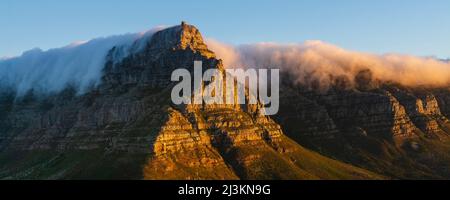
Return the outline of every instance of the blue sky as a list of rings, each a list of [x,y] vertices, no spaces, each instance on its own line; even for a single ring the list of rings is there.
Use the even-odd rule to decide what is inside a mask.
[[[255,0],[230,0],[214,1],[210,0],[184,1],[174,1],[166,0],[159,3],[146,0],[131,0],[127,1],[109,0],[41,0],[37,1],[23,0],[0,0],[0,57],[18,55],[25,50],[37,47],[44,49],[63,46],[74,41],[85,40],[102,36],[142,31],[158,25],[175,25],[184,20],[197,26],[205,37],[214,38],[227,43],[238,44],[260,42],[302,42],[306,40],[322,40],[352,50],[377,53],[398,53],[445,58],[450,57],[450,1],[446,0],[421,1],[417,0],[288,0],[275,1]]]

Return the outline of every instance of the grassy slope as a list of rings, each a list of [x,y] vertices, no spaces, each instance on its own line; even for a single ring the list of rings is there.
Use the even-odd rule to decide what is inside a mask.
[[[276,145],[280,147],[275,150],[271,148],[257,149],[250,146],[238,149],[236,154],[239,155],[237,161],[239,157],[243,158],[247,155],[260,155],[260,158],[255,163],[251,163],[243,166],[244,172],[242,178],[249,179],[381,179],[386,178],[372,172],[335,160],[326,157],[302,147],[288,138],[283,136],[282,140]]]
[[[0,179],[89,179],[139,179],[141,176],[141,169],[147,155],[140,154],[118,153],[106,153],[98,151],[75,151],[63,153],[57,153],[54,151],[50,150],[48,151],[32,151],[10,152],[2,152],[0,155],[0,163],[9,163],[0,167]]]

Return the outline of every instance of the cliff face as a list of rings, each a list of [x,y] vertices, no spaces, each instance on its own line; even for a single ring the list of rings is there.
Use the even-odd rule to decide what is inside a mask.
[[[257,115],[260,105],[172,105],[170,98],[171,89],[174,84],[169,80],[173,70],[181,67],[193,72],[193,64],[195,60],[203,61],[203,69],[216,68],[224,75],[224,70],[221,63],[204,43],[201,35],[195,27],[184,24],[156,32],[142,51],[134,53],[119,62],[114,61],[114,57],[120,49],[113,48],[109,53],[101,85],[80,97],[71,87],[53,96],[37,97],[32,94],[19,100],[6,93],[2,95],[1,111],[0,156],[0,177],[7,179],[71,179],[82,178],[95,179],[99,178],[168,179],[362,179],[383,178],[374,173],[325,157],[302,147],[285,136],[280,126],[269,117]]]
[[[448,164],[449,158],[444,152],[449,152],[448,143],[449,136],[447,106],[449,90],[445,88],[408,88],[398,85],[387,83],[378,83],[373,82],[366,83],[366,87],[359,87],[350,89],[334,86],[325,92],[313,91],[289,82],[283,82],[281,90],[282,94],[280,105],[293,105],[294,110],[289,106],[281,110],[275,118],[280,123],[287,135],[299,143],[327,155],[379,173],[398,178],[448,178],[449,172]],[[284,74],[287,80],[289,75]]]

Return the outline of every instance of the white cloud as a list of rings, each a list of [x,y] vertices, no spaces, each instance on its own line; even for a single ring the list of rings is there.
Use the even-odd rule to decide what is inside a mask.
[[[115,59],[122,59],[132,51],[136,51],[143,47],[142,43],[146,43],[153,33],[163,28],[161,26],[147,31],[139,33],[119,35],[101,38],[91,39],[93,40],[75,42],[64,47],[43,51],[37,48],[25,52],[20,56],[12,58],[5,58],[0,61],[0,87],[10,87],[16,90],[19,97],[32,89],[37,93],[41,93],[45,94],[62,91],[69,84],[76,87],[80,93],[83,93],[88,87],[99,84],[101,79],[101,73],[105,63],[105,59],[108,52],[113,46],[121,46],[122,54],[115,55]]]

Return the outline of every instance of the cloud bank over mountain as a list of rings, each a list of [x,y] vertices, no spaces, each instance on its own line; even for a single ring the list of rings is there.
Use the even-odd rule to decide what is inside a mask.
[[[431,86],[444,86],[450,84],[450,63],[441,61],[433,58],[418,57],[406,55],[394,54],[379,55],[349,51],[330,44],[319,41],[309,41],[299,44],[262,43],[234,46],[223,43],[213,39],[207,39],[208,47],[216,53],[218,57],[224,60],[224,65],[229,68],[237,67],[258,68],[279,68],[283,71],[288,72],[292,75],[297,83],[308,85],[317,85],[324,90],[339,80],[346,79],[350,87],[355,86],[355,77],[362,72],[369,72],[370,78],[377,81],[384,82],[393,82],[413,87],[422,85]]]
[[[282,71],[289,72],[297,83],[326,89],[338,81],[346,83],[350,87],[354,87],[356,78],[363,72],[371,72],[365,74],[366,78],[382,82],[394,82],[413,87],[421,85],[434,86],[450,85],[450,63],[432,58],[418,57],[406,55],[392,54],[379,55],[349,51],[320,41],[307,41],[303,43],[295,44],[261,43],[234,46],[211,39],[206,39],[209,48],[215,52],[217,56],[223,60],[226,67],[280,68]],[[87,41],[75,42],[64,47],[43,51],[37,48],[24,52],[21,56],[10,58],[0,58],[0,88],[9,88],[15,90],[18,96],[22,96],[31,90],[38,94],[47,94],[61,91],[69,85],[75,87],[80,94],[100,83],[105,62],[108,53],[113,47],[117,47],[114,56],[115,61],[120,60],[132,53],[141,50],[155,32],[166,27],[157,27],[144,32],[120,35],[94,39]]]
[[[4,58],[0,60],[0,88],[8,88],[17,91],[17,96],[21,96],[32,90],[37,94],[46,94],[58,92],[70,85],[76,88],[79,93],[85,92],[88,88],[99,84],[102,76],[102,70],[104,66],[108,52],[115,46],[119,49],[118,53],[114,55],[114,59],[119,60],[123,58],[134,51],[139,51],[155,31],[163,29],[163,27],[156,27],[147,31],[94,39],[86,41],[75,42],[64,47],[52,49],[45,51],[37,48],[24,52],[21,56],[10,58]]]

